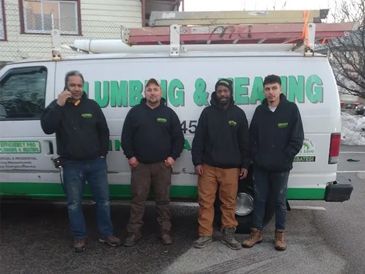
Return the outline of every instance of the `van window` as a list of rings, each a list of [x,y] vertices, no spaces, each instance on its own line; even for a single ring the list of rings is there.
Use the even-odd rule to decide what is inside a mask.
[[[45,107],[46,82],[47,76],[47,69],[44,67],[27,67],[25,68],[18,68],[10,69],[0,80],[0,120],[8,120],[39,119],[41,114]]]

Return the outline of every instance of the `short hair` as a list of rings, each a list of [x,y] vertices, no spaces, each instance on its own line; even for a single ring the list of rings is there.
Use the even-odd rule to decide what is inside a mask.
[[[156,79],[154,78],[150,78],[147,82],[145,86],[146,87],[147,87],[151,84],[153,84],[159,87],[160,87],[160,86]]]
[[[267,76],[264,79],[263,85],[266,86],[264,85],[277,83],[280,85],[281,85],[281,78],[277,75],[272,74]]]
[[[71,76],[79,76],[82,80],[83,85],[85,81],[84,82],[84,78],[83,76],[79,71],[75,70],[71,71],[70,71],[66,74],[65,79],[65,87],[67,87],[67,85],[68,81]]]

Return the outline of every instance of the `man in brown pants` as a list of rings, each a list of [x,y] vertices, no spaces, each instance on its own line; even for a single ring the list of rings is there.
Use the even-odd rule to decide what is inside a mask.
[[[215,92],[212,93],[211,100],[211,105],[205,108],[200,117],[192,146],[192,157],[195,168],[198,175],[199,215],[198,219],[199,227],[198,233],[199,237],[194,243],[194,247],[198,248],[202,248],[212,241],[214,213],[214,203],[216,196],[217,189],[219,188],[219,196],[221,204],[222,220],[221,218],[223,237],[222,242],[232,249],[237,250],[241,248],[241,244],[234,238],[235,229],[238,224],[235,218],[236,200],[239,177],[243,179],[247,176],[247,170],[249,162],[248,154],[249,156],[248,124],[244,111],[235,105],[232,96],[232,81],[228,79],[220,79],[215,86]]]
[[[171,172],[175,161],[180,155],[182,151],[184,142],[183,134],[181,130],[179,118],[173,110],[166,106],[165,99],[163,99],[161,89],[157,81],[152,78],[147,83],[145,87],[145,97],[140,104],[132,108],[127,115],[123,127],[121,140],[124,153],[128,159],[128,162],[131,168],[131,183],[132,197],[130,217],[127,227],[128,234],[124,246],[133,246],[142,237],[141,230],[143,223],[143,219],[145,203],[149,195],[151,184],[154,190],[154,194],[157,212],[157,220],[160,226],[160,236],[163,244],[172,244],[171,229],[171,225],[169,205],[170,200],[169,193],[171,182]]]

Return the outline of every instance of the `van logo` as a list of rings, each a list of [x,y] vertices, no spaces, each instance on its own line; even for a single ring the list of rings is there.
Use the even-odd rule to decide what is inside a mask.
[[[237,122],[233,120],[229,120],[228,122],[229,126],[234,127],[237,125]]]
[[[155,120],[159,123],[165,123],[168,121],[166,120],[168,119],[159,117]]]
[[[278,128],[287,128],[288,126],[288,122],[282,122],[284,123],[279,123],[277,124]]]
[[[82,112],[81,117],[88,119],[92,118],[94,116],[90,113],[83,113]]]

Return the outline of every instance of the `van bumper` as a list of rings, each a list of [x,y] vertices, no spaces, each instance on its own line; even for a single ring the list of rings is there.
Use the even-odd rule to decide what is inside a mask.
[[[350,199],[351,194],[353,190],[353,186],[350,184],[339,184],[335,181],[327,185],[327,186],[325,190],[325,201],[330,202],[342,202]]]

